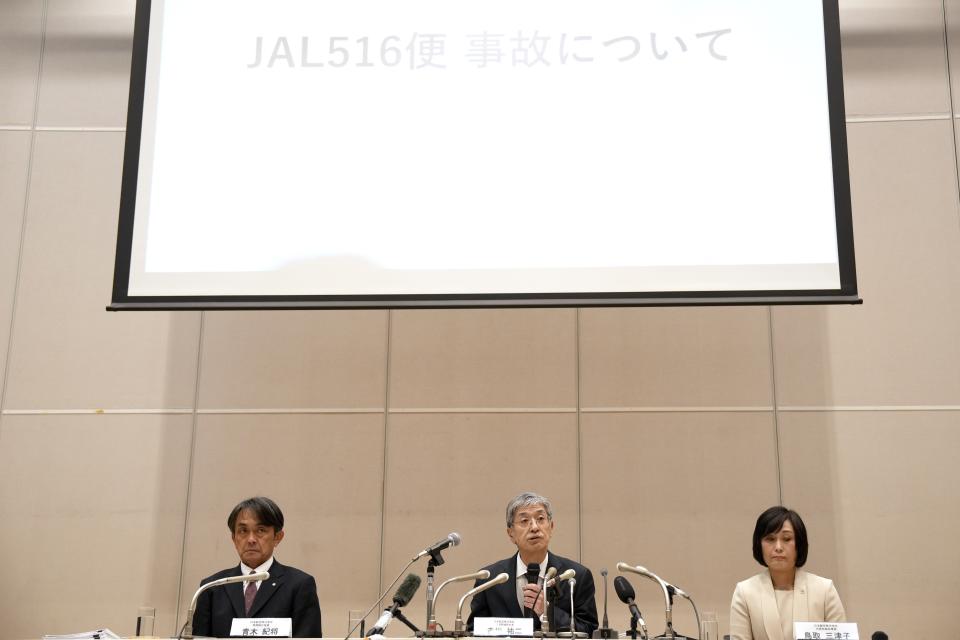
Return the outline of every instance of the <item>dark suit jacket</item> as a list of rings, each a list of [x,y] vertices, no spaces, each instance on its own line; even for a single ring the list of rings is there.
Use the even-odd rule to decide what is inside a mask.
[[[471,613],[467,627],[472,630],[474,617],[505,617],[520,618],[524,615],[517,598],[516,575],[516,555],[486,567],[492,577],[505,572],[511,577],[508,581],[475,595],[471,603]],[[585,566],[550,552],[548,567],[556,567],[559,573],[571,568],[576,571],[576,585],[574,589],[574,605],[576,617],[576,631],[591,634],[598,626],[598,618],[595,600],[595,587],[592,574]],[[570,588],[568,580],[560,583],[559,596],[553,600],[556,630],[570,630]],[[535,628],[539,630],[539,621],[535,621]],[[486,581],[477,581],[476,586]]]
[[[233,618],[292,618],[292,632],[294,637],[322,638],[320,607],[314,577],[295,568],[282,565],[275,559],[269,571],[271,577],[261,583],[256,596],[249,616],[244,613],[244,583],[235,583],[216,587],[202,593],[198,600],[193,619],[193,632],[195,636],[229,637]],[[240,564],[203,579],[201,585],[224,577],[240,575]]]

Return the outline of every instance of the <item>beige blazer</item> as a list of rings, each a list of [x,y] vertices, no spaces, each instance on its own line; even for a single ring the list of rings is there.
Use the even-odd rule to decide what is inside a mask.
[[[783,636],[783,629],[771,578],[768,569],[763,572],[737,584],[732,598],[730,614],[730,640],[794,640]],[[797,569],[794,586],[793,622],[845,622],[845,612],[837,591],[831,580]]]

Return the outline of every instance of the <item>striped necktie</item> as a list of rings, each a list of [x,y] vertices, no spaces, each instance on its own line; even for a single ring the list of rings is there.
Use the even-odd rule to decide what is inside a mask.
[[[257,591],[256,580],[248,582],[244,592],[245,615],[249,617]],[[251,576],[256,571],[250,571]]]

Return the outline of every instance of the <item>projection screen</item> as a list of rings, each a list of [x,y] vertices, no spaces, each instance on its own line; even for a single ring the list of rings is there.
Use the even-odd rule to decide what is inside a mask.
[[[827,303],[859,303],[855,274],[837,0],[702,0],[138,0],[112,310],[168,308],[351,308]]]

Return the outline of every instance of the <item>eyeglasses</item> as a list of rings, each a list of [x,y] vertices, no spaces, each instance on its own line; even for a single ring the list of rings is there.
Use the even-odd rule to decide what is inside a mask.
[[[539,528],[545,527],[549,521],[548,515],[539,515],[533,518],[527,517],[522,517],[514,521],[513,526],[523,529],[527,529],[531,527],[534,522],[536,523]]]

